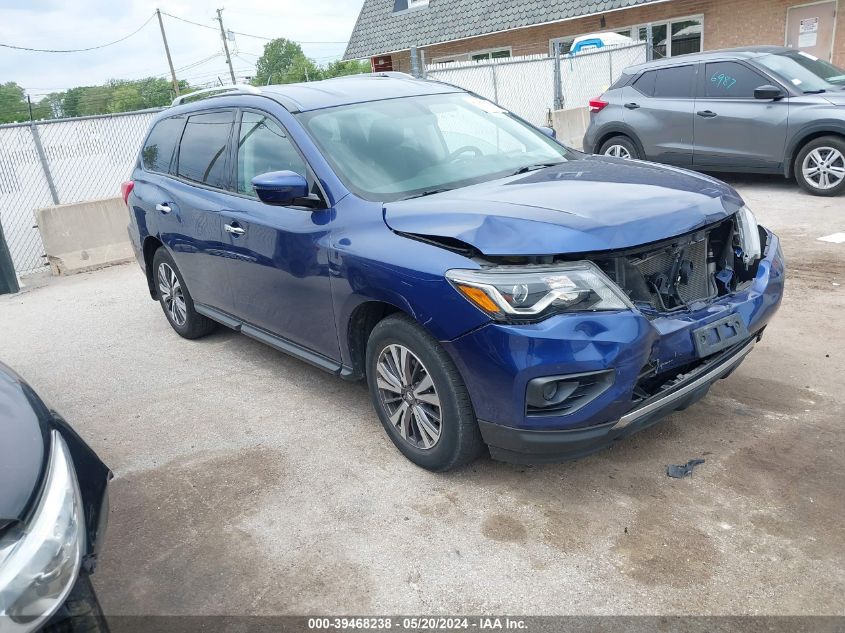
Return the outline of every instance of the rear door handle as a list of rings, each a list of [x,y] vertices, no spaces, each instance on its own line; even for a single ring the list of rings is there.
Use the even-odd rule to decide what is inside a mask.
[[[706,118],[712,118],[717,116],[717,114],[716,113],[709,110],[706,110],[702,111],[698,111],[696,114],[701,117]]]
[[[624,104],[624,107],[628,109],[632,110],[640,108],[639,104],[632,102]]]
[[[244,235],[246,231],[235,223],[231,224],[225,224],[223,229],[227,232],[237,237]]]
[[[172,210],[168,203],[160,203],[155,205],[155,210],[165,214],[169,214]]]

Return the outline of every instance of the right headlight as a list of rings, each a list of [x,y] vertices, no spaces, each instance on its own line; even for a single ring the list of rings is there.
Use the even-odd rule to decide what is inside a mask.
[[[72,460],[66,443],[57,431],[53,431],[51,437],[51,449],[44,486],[36,509],[26,524],[7,533],[0,540],[0,631],[18,633],[34,630],[63,603],[77,579],[84,548],[84,518],[81,495]]]
[[[742,251],[742,260],[747,267],[762,256],[762,250],[759,230],[757,221],[753,213],[747,206],[743,206],[736,212],[736,221],[738,232],[739,243]]]
[[[454,269],[447,271],[446,278],[464,297],[484,313],[499,321],[539,320],[557,313],[632,309],[632,304],[622,291],[593,262],[581,261],[549,266],[503,266],[477,270],[467,269]]]

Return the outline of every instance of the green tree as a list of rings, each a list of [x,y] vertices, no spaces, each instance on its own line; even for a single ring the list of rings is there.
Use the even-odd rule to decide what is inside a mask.
[[[28,108],[25,95],[24,90],[14,82],[8,82],[4,84],[0,84],[0,123],[8,123],[27,120],[29,119]]]
[[[371,73],[371,66],[369,62],[357,60],[339,60],[329,64],[323,69],[322,74],[324,78],[328,78],[365,73]]]
[[[289,83],[320,79],[320,71],[314,62],[306,57],[299,44],[284,38],[279,38],[273,40],[265,45],[263,54],[256,63],[256,73],[251,82],[255,85],[266,85],[270,83]]]

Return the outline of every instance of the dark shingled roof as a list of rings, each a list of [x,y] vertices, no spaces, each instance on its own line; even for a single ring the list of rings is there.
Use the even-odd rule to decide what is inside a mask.
[[[397,0],[365,0],[348,45],[344,58],[352,59],[408,49],[413,45],[423,46],[460,39],[631,7],[661,0],[430,0],[428,6],[394,13]]]

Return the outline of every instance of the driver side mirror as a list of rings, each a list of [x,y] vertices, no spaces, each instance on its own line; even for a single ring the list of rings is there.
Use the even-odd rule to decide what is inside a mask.
[[[773,85],[764,85],[756,88],[754,91],[754,98],[760,100],[775,100],[783,98],[785,95],[784,91],[780,88]]]
[[[296,199],[308,197],[308,185],[306,180],[303,176],[292,171],[285,170],[265,173],[254,177],[251,182],[259,199],[266,204],[271,205],[284,206],[292,204]]]
[[[540,132],[549,137],[556,140],[556,132],[553,127],[541,126],[536,127]]]

